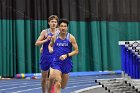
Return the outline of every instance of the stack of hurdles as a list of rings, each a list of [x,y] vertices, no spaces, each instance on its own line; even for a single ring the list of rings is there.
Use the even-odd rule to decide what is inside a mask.
[[[140,93],[140,41],[119,41],[119,43],[121,51],[121,57],[122,61],[121,59],[122,69],[122,78],[107,79],[103,79],[95,80],[95,82],[99,83],[103,87],[111,93]]]

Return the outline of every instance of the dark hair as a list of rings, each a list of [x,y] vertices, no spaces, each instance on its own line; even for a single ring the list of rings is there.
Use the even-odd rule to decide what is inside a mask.
[[[69,23],[70,22],[66,19],[60,19],[58,23],[59,27],[61,23],[66,23],[68,27]]]
[[[56,19],[58,22],[58,17],[56,15],[52,15],[48,18],[48,22],[50,22],[50,20]]]

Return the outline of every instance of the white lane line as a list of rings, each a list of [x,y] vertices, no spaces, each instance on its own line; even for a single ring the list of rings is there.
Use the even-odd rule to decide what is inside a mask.
[[[29,81],[34,82],[41,82],[41,80],[37,81],[39,80],[35,81],[37,80],[34,81],[30,80],[25,81],[24,79],[24,81],[22,80],[10,81],[11,80],[7,81],[0,81],[0,84],[9,84],[9,82],[12,83],[22,83],[31,82]],[[80,78],[78,79],[71,79],[73,80],[69,79],[70,82],[74,82],[78,80],[83,80],[81,81],[88,80],[96,80],[92,78],[87,79],[89,78],[82,79]]]
[[[13,89],[26,87],[30,86],[34,86],[39,85],[40,86],[42,84],[32,84],[34,85],[29,85],[23,86],[13,87],[9,88],[1,89],[0,90],[8,90]]]
[[[83,78],[72,78],[68,79],[74,81],[72,80],[84,79],[82,80],[88,79],[92,79],[90,78],[94,79],[98,79],[94,77],[85,77]]]
[[[81,79],[93,78],[94,79],[102,79],[115,78],[121,78],[121,76],[119,77],[98,77],[94,76],[96,77],[80,77],[76,78],[70,77],[70,80]]]
[[[102,87],[102,85],[96,85],[98,86],[93,86],[82,89],[74,91],[75,92],[70,92],[73,93],[79,93],[93,89]]]
[[[94,81],[84,81],[84,82],[81,82],[81,81],[80,82],[73,82],[73,83],[69,83],[69,85],[77,85],[77,84],[83,84],[83,83],[94,83]],[[22,83],[22,84],[11,84],[11,85],[2,85],[2,86],[0,86],[0,87],[5,87],[5,86],[14,86],[14,85],[21,85],[21,86],[18,86],[18,88],[23,86],[22,85],[25,85],[28,86],[28,84],[31,84],[31,83]],[[33,83],[33,84],[42,85],[40,83]],[[8,89],[16,88],[17,87],[7,88]],[[0,90],[5,90],[5,89],[0,89]],[[30,86],[30,85],[29,85]]]
[[[70,80],[67,82],[71,83],[77,81],[75,82],[87,81],[95,81],[95,79],[86,79],[84,80],[80,80],[70,81]]]
[[[34,84],[39,84],[37,83],[32,83],[31,82],[27,83],[17,84],[15,84],[3,85],[0,86],[0,87],[11,86],[17,85],[21,85]]]
[[[20,83],[33,82],[42,82],[40,81],[30,81],[32,80],[24,81],[20,80],[18,81],[13,81],[1,82],[0,80],[0,84],[9,84],[9,82],[12,83],[19,83],[20,81]]]
[[[85,83],[89,83],[87,82],[92,83],[93,82],[94,84],[94,80],[80,80],[77,82],[73,81],[68,83],[70,84],[68,85],[75,85]],[[19,83],[13,84],[8,85],[10,84],[6,85],[4,85],[0,86],[1,89],[1,87],[10,86],[22,85],[26,85],[31,84],[30,82],[25,83],[27,82],[23,83],[20,84]],[[33,83],[34,84],[40,84],[40,82],[36,83]]]
[[[91,81],[79,82],[78,81],[73,83],[69,83],[67,84],[72,85],[76,84],[77,86],[77,84],[90,83],[96,83],[93,81]]]
[[[1,86],[0,87],[7,86],[19,85],[24,84],[31,84],[32,81],[27,81],[29,82],[12,82],[4,83],[0,83]],[[75,83],[75,81],[80,82],[95,81],[96,80],[91,79],[88,79],[84,80],[80,80],[76,81],[78,80],[72,81],[69,80],[68,83]],[[33,82],[36,83],[41,83],[41,81],[39,82]],[[10,85],[10,83],[11,83],[11,84]]]
[[[75,81],[80,80],[87,80],[87,79],[91,80],[89,79],[96,80],[101,78],[88,78],[84,77],[86,78],[81,78],[73,79],[69,79],[69,81],[73,81],[77,80]],[[103,78],[106,79],[115,79],[113,78]],[[102,77],[101,79],[103,79]],[[121,77],[120,76],[120,78],[121,78]]]
[[[23,92],[30,91],[38,89],[41,89],[41,87],[37,87],[37,88],[28,89],[19,91],[11,92],[12,93],[19,93]],[[66,87],[66,89],[78,87],[85,86],[92,85],[94,84],[86,84],[86,85],[74,86],[70,87]]]
[[[40,89],[42,87],[37,87],[39,88],[35,88],[23,90],[14,92],[11,93],[18,93],[22,92],[29,91],[37,89]],[[87,86],[92,85],[93,87],[93,84],[83,84],[85,85],[80,85],[76,86],[66,87],[66,89],[74,88],[77,87]]]
[[[41,87],[37,87],[37,88],[28,89],[19,91],[11,92],[12,93],[18,93],[28,91],[39,89],[41,89]]]
[[[92,85],[93,87],[93,84],[83,84],[85,85],[81,85],[68,87],[64,88],[67,89],[78,87],[87,86]]]
[[[13,81],[8,81],[8,82],[4,82],[0,82],[0,85],[5,84],[3,85],[9,84],[9,82],[11,83],[14,84],[19,83],[17,84],[21,83],[24,83],[31,82],[33,81],[25,81],[27,82],[19,81],[14,81],[16,82]],[[39,80],[39,82],[40,82],[40,81]]]

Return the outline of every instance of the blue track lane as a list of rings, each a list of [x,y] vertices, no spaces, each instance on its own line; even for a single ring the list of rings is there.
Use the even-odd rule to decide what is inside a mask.
[[[39,79],[34,80],[36,79],[25,80],[27,79],[13,79],[11,80],[0,80],[0,93],[41,93],[41,83],[40,85],[41,80]],[[109,74],[103,75],[105,74],[99,75],[79,75],[77,74],[73,75],[71,74],[66,88],[62,90],[62,93],[70,93],[74,91],[88,87],[98,85],[95,82],[96,79],[114,78],[119,78],[122,76],[119,74],[113,74],[107,75]]]

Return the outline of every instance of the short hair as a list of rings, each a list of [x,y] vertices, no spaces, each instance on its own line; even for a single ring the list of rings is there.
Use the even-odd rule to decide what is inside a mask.
[[[58,23],[59,27],[61,23],[66,23],[68,27],[69,23],[70,22],[66,19],[60,19]]]
[[[56,15],[52,15],[48,18],[48,22],[49,22],[54,19],[56,19],[58,22],[58,17]]]

